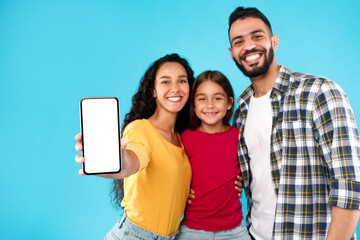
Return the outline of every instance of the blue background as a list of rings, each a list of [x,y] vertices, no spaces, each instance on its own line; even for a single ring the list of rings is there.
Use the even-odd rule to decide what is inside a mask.
[[[121,100],[121,117],[129,110],[131,97],[136,91],[140,78],[151,62],[167,53],[177,52],[188,59],[196,75],[207,69],[221,70],[230,80],[237,96],[251,83],[236,67],[230,58],[227,34],[229,14],[239,5],[257,7],[270,19],[274,33],[278,34],[280,41],[279,49],[276,53],[278,64],[284,64],[292,70],[325,76],[337,82],[347,92],[359,126],[360,116],[359,72],[360,2],[355,0],[339,1],[320,0],[286,1],[183,0],[179,1],[156,0],[150,1],[134,0],[130,1],[110,0],[0,0],[0,200],[0,239],[102,239],[104,235],[113,225],[122,213],[113,207],[108,196],[112,181],[95,177],[82,177],[78,175],[79,165],[75,163],[74,135],[80,131],[78,101],[85,96],[116,96]]]

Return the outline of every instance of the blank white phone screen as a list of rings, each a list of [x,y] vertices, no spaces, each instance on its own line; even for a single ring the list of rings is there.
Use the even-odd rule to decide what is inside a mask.
[[[85,98],[81,100],[81,119],[83,143],[83,155],[85,159],[84,168],[84,173],[89,174],[112,173],[119,172],[121,168],[120,140],[119,123],[119,106],[117,98]]]

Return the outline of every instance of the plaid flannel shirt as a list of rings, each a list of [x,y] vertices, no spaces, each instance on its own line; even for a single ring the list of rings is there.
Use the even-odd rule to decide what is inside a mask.
[[[273,116],[271,143],[271,164],[273,185],[277,196],[277,200],[272,239],[325,239],[328,231],[331,219],[331,206],[336,206],[348,209],[360,209],[360,141],[353,113],[344,91],[335,83],[325,78],[293,72],[282,65],[279,74],[274,85],[270,96],[272,104]],[[250,227],[252,203],[250,185],[252,177],[249,165],[249,158],[243,133],[250,99],[254,93],[253,86],[249,86],[238,99],[239,107],[235,112],[234,125],[240,128],[240,135],[238,152],[244,186],[247,199],[247,226]]]

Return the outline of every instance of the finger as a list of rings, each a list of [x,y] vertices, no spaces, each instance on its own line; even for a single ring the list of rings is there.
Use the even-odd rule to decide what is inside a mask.
[[[187,198],[191,199],[195,199],[195,195],[193,194],[189,194],[189,197]]]
[[[238,197],[241,198],[242,198],[242,196],[239,192],[238,194]]]
[[[75,140],[79,142],[82,142],[82,135],[83,134],[79,133],[75,136]]]
[[[240,188],[243,188],[243,184],[241,182],[235,181],[235,185]]]
[[[242,181],[242,177],[239,175],[237,175],[237,177],[238,181]]]
[[[75,147],[76,151],[82,151],[83,150],[83,146],[81,142],[77,142],[79,143],[76,143]]]
[[[187,201],[187,204],[191,204],[192,202],[189,198]]]
[[[128,139],[126,138],[121,138],[121,147],[122,149],[126,149],[126,147],[128,143]]]
[[[82,168],[81,170],[80,168],[79,173],[80,176],[85,176],[85,174]]]
[[[85,161],[83,156],[79,155],[76,155],[75,160],[76,162],[80,164],[84,163],[84,161]]]
[[[195,194],[195,191],[191,188],[190,187],[190,192],[191,194]]]

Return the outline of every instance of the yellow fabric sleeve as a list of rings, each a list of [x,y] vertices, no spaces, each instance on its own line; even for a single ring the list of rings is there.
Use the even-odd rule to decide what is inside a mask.
[[[152,136],[149,135],[149,131],[146,131],[145,126],[145,125],[137,123],[139,122],[134,122],[129,124],[126,128],[124,132],[124,137],[128,138],[128,143],[126,149],[131,151],[135,153],[139,160],[140,165],[139,167],[139,171],[145,168],[148,164],[150,160],[150,148],[149,143],[151,140]]]

